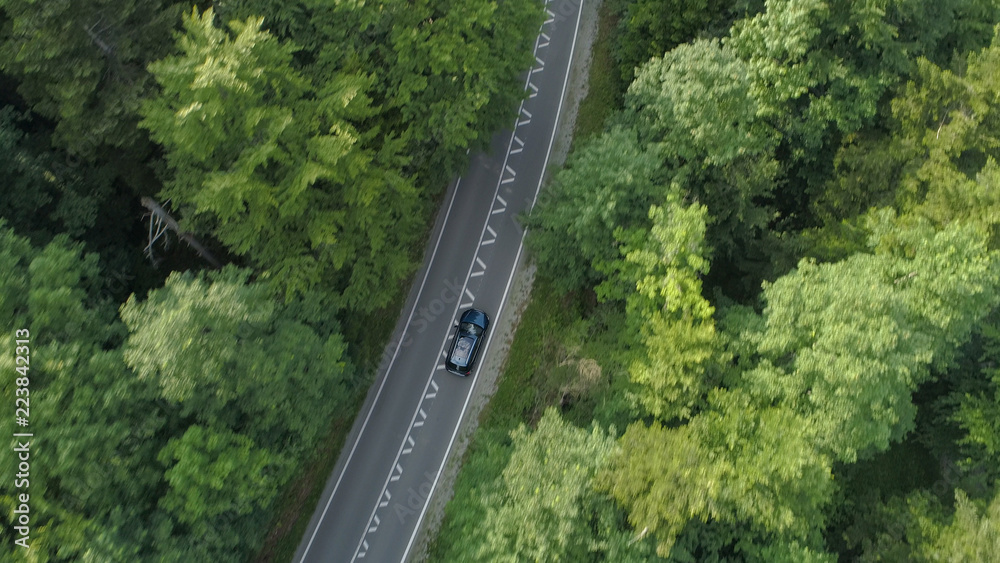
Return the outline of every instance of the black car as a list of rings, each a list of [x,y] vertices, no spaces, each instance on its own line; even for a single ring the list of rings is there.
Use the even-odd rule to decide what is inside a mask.
[[[483,344],[490,320],[486,313],[477,309],[469,309],[461,315],[453,341],[445,363],[446,369],[450,372],[458,375],[467,376],[472,372],[480,350]]]

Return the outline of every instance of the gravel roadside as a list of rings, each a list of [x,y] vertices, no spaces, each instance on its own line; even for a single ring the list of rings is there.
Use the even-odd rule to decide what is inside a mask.
[[[506,366],[506,359],[521,315],[530,297],[535,271],[534,265],[528,262],[523,252],[516,268],[505,312],[493,329],[493,343],[477,374],[477,381],[459,433],[452,448],[433,496],[429,500],[427,512],[409,560],[414,563],[426,561],[428,544],[436,535],[444,515],[444,507],[453,495],[453,486],[469,441],[477,427],[480,413],[495,391],[498,377]],[[574,126],[579,105],[586,96],[592,46],[597,34],[598,12],[601,0],[584,1],[566,97],[546,173],[547,177],[562,166],[571,145]]]

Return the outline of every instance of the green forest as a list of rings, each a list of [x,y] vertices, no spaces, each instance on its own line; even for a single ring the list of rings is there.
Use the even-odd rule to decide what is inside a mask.
[[[581,134],[524,222],[537,279],[495,395],[480,420],[428,559],[441,562],[502,561],[991,561],[1000,557],[1000,6],[995,0],[604,0],[591,73],[589,119],[601,125]],[[0,356],[2,400],[34,399],[27,428],[4,422],[11,432],[31,431],[31,556],[33,562],[86,561],[238,562],[288,559],[316,498],[377,367],[447,184],[514,114],[543,10],[536,0],[418,0],[389,3],[257,0],[175,3],[164,0],[0,0],[0,315],[7,348]],[[5,530],[14,530],[22,488],[0,490]],[[0,561],[24,559],[13,531],[0,542]],[[15,344],[27,331],[30,365],[16,364]],[[0,474],[17,475],[17,457],[3,455]]]
[[[419,0],[387,3],[263,0],[178,3],[167,0],[0,0],[0,248],[0,320],[6,348],[0,356],[2,402],[13,410],[16,398],[31,404],[26,428],[5,415],[5,430],[32,433],[30,485],[0,488],[4,530],[0,561],[90,561],[233,562],[287,560],[293,550],[369,385],[421,257],[429,228],[450,179],[514,116],[543,10],[534,0]],[[15,542],[21,494],[30,494],[30,552]],[[0,455],[0,474],[14,480],[19,458]]]
[[[733,0],[605,0],[600,9],[588,94],[607,101],[597,129],[574,139],[574,148],[525,221],[538,275],[495,395],[482,414],[429,556],[430,561],[674,561],[679,562],[1000,561],[1000,38],[1000,5],[994,0]],[[600,106],[583,101],[580,118],[589,123]]]

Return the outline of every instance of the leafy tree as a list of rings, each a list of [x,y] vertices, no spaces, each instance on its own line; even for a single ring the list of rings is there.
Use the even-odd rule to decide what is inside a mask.
[[[325,426],[314,421],[330,419],[343,398],[342,382],[348,371],[342,358],[345,346],[338,333],[324,338],[274,304],[268,286],[248,282],[248,271],[227,267],[210,275],[172,274],[163,288],[151,292],[144,302],[133,296],[121,308],[121,317],[130,332],[122,351],[125,363],[135,372],[133,379],[150,387],[167,419],[148,465],[160,475],[153,503],[146,517],[149,535],[126,539],[152,550],[165,560],[200,559],[245,560],[261,541],[277,494],[311,454]],[[110,515],[128,519],[128,513]]]
[[[121,529],[109,527],[105,517],[122,504],[133,507],[140,522],[150,492],[161,478],[155,464],[156,434],[163,426],[150,389],[127,374],[117,347],[124,333],[109,302],[100,296],[101,281],[96,254],[82,254],[82,246],[59,236],[40,250],[0,225],[0,310],[3,314],[3,335],[13,344],[16,330],[29,329],[30,362],[25,374],[15,373],[15,356],[0,357],[0,367],[28,380],[28,395],[14,377],[4,380],[0,393],[12,405],[16,396],[29,400],[29,425],[32,467],[45,467],[45,471],[31,471],[29,490],[6,487],[0,501],[8,518],[19,503],[17,494],[30,493],[33,551],[39,558],[103,560],[128,551],[115,537]],[[15,455],[0,463],[12,475],[17,473]],[[20,550],[9,535],[0,552]],[[98,533],[102,541],[90,541]]]
[[[664,207],[653,205],[648,212],[651,228],[617,229],[615,234],[620,244],[621,259],[603,265],[615,278],[597,287],[598,294],[606,299],[626,300],[630,310],[638,316],[645,316],[657,311],[673,314],[690,315],[699,319],[709,318],[713,312],[712,307],[701,296],[701,281],[698,277],[707,272],[709,265],[705,237],[707,210],[703,205],[695,204],[684,206],[675,194],[670,194]]]
[[[697,319],[687,316],[676,319],[667,318],[662,315],[654,315],[643,329],[646,351],[628,367],[631,381],[637,385],[636,398],[645,411],[657,419],[667,421],[675,418],[688,419],[703,403],[704,394],[714,381],[714,367],[719,361],[720,348],[712,319]]]
[[[553,408],[545,412],[534,432],[529,432],[523,425],[512,432],[513,452],[503,474],[499,494],[488,500],[486,517],[482,524],[485,537],[476,556],[483,561],[584,561],[594,558],[591,554],[602,549],[592,536],[590,522],[594,517],[595,496],[590,485],[595,473],[614,450],[614,440],[595,426],[590,432],[575,428],[562,420]],[[525,522],[532,522],[526,529]]]
[[[767,402],[777,400],[813,420],[819,429],[818,439],[825,449],[841,460],[853,461],[858,454],[875,449],[883,450],[913,427],[914,408],[909,395],[930,376],[929,365],[949,366],[955,348],[968,338],[973,324],[990,308],[998,281],[996,261],[973,230],[956,226],[936,234],[920,228],[901,229],[884,215],[874,227],[873,242],[882,244],[882,254],[856,255],[840,263],[820,265],[805,260],[796,271],[765,287],[763,296],[767,303],[761,323],[732,317],[730,326],[746,326],[734,351],[747,365],[740,381]]]
[[[344,343],[338,334],[322,340],[311,328],[283,315],[272,303],[267,287],[247,282],[250,273],[229,267],[206,278],[189,274],[171,276],[163,289],[153,291],[141,304],[134,296],[122,306],[121,316],[131,331],[123,355],[138,377],[155,383],[164,399],[177,406],[182,419],[197,421],[213,431],[221,427],[237,431],[258,444],[281,444],[280,453],[294,463],[310,451],[324,428],[314,422],[330,418],[343,394],[341,384],[347,372],[343,359]]]
[[[764,109],[754,97],[749,68],[733,49],[717,41],[698,40],[679,47],[641,68],[625,99],[626,110],[621,119],[635,128],[641,143],[665,164],[666,178],[662,181],[686,197],[707,207],[707,244],[713,248],[716,260],[745,271],[760,268],[749,264],[761,251],[762,231],[774,214],[766,203],[777,181],[778,165],[775,152],[779,141],[778,131],[760,116]]]
[[[0,215],[7,219],[12,228],[42,244],[50,241],[56,234],[61,233],[77,238],[89,233],[97,224],[99,217],[113,196],[111,168],[97,165],[68,166],[58,154],[32,147],[48,140],[26,135],[21,128],[31,126],[30,120],[8,106],[0,110],[0,170],[9,181],[8,187],[0,196]]]
[[[942,69],[925,59],[919,60],[915,79],[907,84],[902,94],[893,101],[893,114],[898,121],[898,133],[895,139],[899,152],[907,156],[902,172],[899,200],[904,207],[911,208],[920,205],[919,212],[940,222],[955,218],[966,217],[995,230],[995,212],[990,187],[996,175],[996,159],[1000,158],[1000,112],[994,93],[1000,85],[996,77],[1000,69],[1000,30],[991,46],[968,56],[964,74]]]
[[[653,225],[650,231],[639,228],[624,232],[619,227],[615,237],[620,239],[622,258],[610,266],[613,270],[608,280],[597,287],[598,294],[626,300],[629,322],[645,344],[646,354],[632,364],[629,371],[632,381],[638,384],[638,402],[657,419],[688,418],[708,387],[707,370],[719,353],[712,317],[714,310],[702,296],[701,276],[708,271],[708,251],[705,247],[706,207],[696,204],[684,207],[672,194],[664,207],[652,206],[648,215]]]
[[[760,106],[758,116],[780,131],[783,181],[777,188],[779,210],[791,221],[788,226],[808,226],[812,219],[805,209],[812,200],[841,201],[846,195],[837,193],[836,187],[852,187],[852,183],[827,185],[835,163],[846,173],[871,170],[890,179],[900,156],[882,148],[868,154],[864,149],[877,145],[887,125],[888,101],[900,83],[916,69],[913,61],[922,54],[942,64],[947,63],[956,44],[978,47],[988,40],[989,34],[983,34],[983,21],[997,22],[997,6],[976,0],[939,3],[932,7],[906,0],[893,1],[876,6],[858,2],[811,0],[770,0],[765,12],[734,24],[728,44],[746,64],[752,96]],[[853,190],[865,201],[871,201],[863,185]],[[883,190],[884,186],[876,184],[866,189]],[[841,202],[848,212],[851,203]]]
[[[398,284],[413,268],[402,252],[414,238],[416,191],[395,165],[400,144],[386,144],[377,151],[366,147],[367,135],[352,124],[371,115],[365,77],[344,74],[316,87],[290,65],[294,47],[282,44],[260,29],[261,19],[231,22],[232,36],[213,26],[213,11],[195,12],[184,18],[186,34],[178,39],[183,55],[169,57],[150,66],[164,92],[144,106],[144,125],[168,151],[167,160],[175,175],[164,193],[191,210],[191,222],[211,227],[216,236],[236,254],[247,255],[289,299],[319,286],[342,293],[343,304],[364,311],[384,306]]]
[[[921,555],[923,560],[930,561],[968,562],[987,561],[1000,552],[1000,495],[996,495],[985,507],[979,506],[960,490],[956,491],[955,512],[950,524],[943,528],[934,542],[923,547]]]
[[[953,422],[957,424],[966,434],[957,441],[963,469],[981,478],[988,484],[994,483],[1000,474],[1000,372],[996,361],[1000,354],[1000,324],[997,310],[993,312],[976,327],[975,345],[967,347],[965,362],[948,370],[941,378],[951,384],[952,392],[938,399],[936,406]],[[966,484],[966,490],[975,491],[974,487]]]
[[[164,507],[177,516],[179,520],[197,528],[214,526],[214,520],[230,511],[240,515],[265,508],[278,495],[277,484],[268,474],[268,466],[275,464],[276,457],[265,448],[259,447],[245,436],[225,431],[216,431],[195,425],[188,428],[181,438],[174,438],[160,451],[159,461],[169,467],[164,476],[171,487],[161,502]]]
[[[710,409],[693,418],[689,424],[676,428],[664,428],[658,423],[649,426],[639,423],[631,425],[619,442],[622,450],[599,477],[601,488],[608,491],[627,509],[632,527],[654,534],[658,541],[657,553],[663,557],[670,555],[677,539],[691,521],[717,521],[729,526],[749,525],[756,537],[780,536],[806,543],[815,542],[813,530],[823,523],[822,509],[832,491],[829,458],[817,453],[812,443],[816,432],[807,421],[784,407],[759,408],[745,392],[715,390],[709,396]]]
[[[273,0],[220,0],[212,3],[212,9],[221,21],[246,20],[253,17],[263,18],[263,28],[279,39],[287,41],[294,41],[296,45],[302,46],[304,50],[313,51],[318,48],[319,33],[314,24],[315,12],[325,8],[320,3],[300,0],[285,2]]]
[[[615,55],[624,83],[633,81],[635,69],[654,57],[658,57],[680,45],[691,40],[703,30],[729,17],[728,10],[732,2],[725,0],[701,0],[694,2],[639,0],[623,0],[616,3],[615,10],[619,15],[618,32],[616,36]]]
[[[434,170],[456,171],[464,161],[466,148],[485,149],[494,131],[512,119],[523,93],[523,71],[533,64],[532,47],[542,20],[542,7],[532,0],[514,0],[498,3],[485,0],[417,0],[413,3],[396,5],[389,9],[389,18],[377,27],[386,31],[384,44],[376,48],[385,70],[377,88],[377,98],[383,100],[388,124],[408,145],[408,153],[424,174]],[[445,179],[433,173],[436,182]]]
[[[179,4],[161,0],[129,0],[125,2],[102,0],[40,2],[25,0],[4,0],[0,5],[5,15],[0,42],[0,68],[20,80],[19,92],[38,113],[56,122],[56,141],[71,152],[92,158],[102,144],[126,150],[144,142],[137,128],[139,104],[153,86],[145,66],[164,54],[169,45],[169,36],[179,14]]]
[[[654,153],[643,149],[632,131],[624,128],[615,128],[585,144],[571,156],[566,166],[540,195],[538,204],[525,222],[531,233],[528,239],[529,248],[534,252],[542,272],[563,292],[596,286],[608,277],[606,269],[620,258],[614,235],[615,230],[646,225],[649,206],[665,196],[665,190],[657,185],[655,178],[661,166]]]

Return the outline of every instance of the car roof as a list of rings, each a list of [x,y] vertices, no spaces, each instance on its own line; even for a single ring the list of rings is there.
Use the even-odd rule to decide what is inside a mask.
[[[477,309],[469,309],[462,314],[460,322],[470,322],[481,327],[486,328],[490,322],[488,317],[485,312]]]
[[[468,365],[472,349],[475,344],[476,338],[475,336],[462,336],[455,344],[451,358],[450,358],[452,362],[459,366],[464,367]]]

